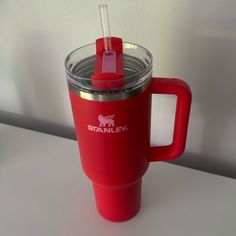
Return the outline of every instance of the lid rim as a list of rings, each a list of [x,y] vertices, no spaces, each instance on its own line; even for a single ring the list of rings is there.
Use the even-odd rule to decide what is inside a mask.
[[[69,63],[70,58],[73,54],[79,50],[80,50],[93,45],[95,46],[95,43],[91,43],[77,48],[69,53],[66,57],[64,63],[65,67],[65,71],[67,75],[71,78],[75,80],[91,81],[91,78],[82,77],[74,74],[71,70],[70,70],[68,61]],[[132,45],[135,47],[133,48],[138,47],[145,51],[150,59],[150,63],[148,65],[145,69],[145,70],[140,71],[129,76],[124,77],[120,79],[116,79],[116,81],[127,79],[141,75],[143,76],[149,73],[149,70],[153,69],[152,68],[153,62],[153,58],[151,52],[145,48],[137,44],[129,42],[123,42],[123,47],[126,45]],[[106,80],[100,80],[96,80],[96,82],[103,82],[103,84]],[[108,83],[109,82],[111,82],[111,80],[107,80]],[[125,56],[125,53],[124,54]]]
[[[75,88],[72,84],[68,83],[68,88],[77,95],[81,98],[87,100],[94,101],[98,101],[102,102],[107,101],[113,101],[124,100],[137,95],[147,90],[151,82],[152,78],[150,75],[149,78],[144,82],[138,86],[124,90],[116,91],[113,93],[93,93]]]

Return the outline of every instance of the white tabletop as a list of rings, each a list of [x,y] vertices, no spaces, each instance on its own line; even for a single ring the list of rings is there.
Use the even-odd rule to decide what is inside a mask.
[[[76,141],[5,125],[0,125],[0,236],[87,236],[91,235],[102,236],[134,235],[195,236],[236,235],[236,180],[231,179],[170,164],[162,163],[151,163],[150,167],[143,180],[142,208],[134,218],[126,222],[120,223],[113,223],[106,220],[99,215],[96,209],[90,182],[82,173]]]

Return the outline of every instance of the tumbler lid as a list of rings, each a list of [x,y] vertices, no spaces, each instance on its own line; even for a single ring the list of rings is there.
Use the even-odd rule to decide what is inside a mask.
[[[117,78],[113,80],[111,78],[107,79],[99,79],[93,80],[92,77],[94,73],[96,65],[96,56],[94,52],[96,51],[96,44],[89,44],[81,47],[73,51],[66,57],[65,62],[66,76],[69,88],[80,97],[90,100],[105,101],[112,101],[126,99],[138,94],[143,91],[148,87],[151,80],[152,70],[152,55],[148,50],[137,44],[127,42],[123,42],[123,49],[124,77],[119,79]],[[115,86],[105,87],[104,83],[117,85],[124,84],[121,86]],[[97,86],[93,86],[95,82]]]

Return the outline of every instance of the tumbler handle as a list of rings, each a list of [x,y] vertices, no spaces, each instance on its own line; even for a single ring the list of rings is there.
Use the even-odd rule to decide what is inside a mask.
[[[188,125],[192,97],[191,90],[187,83],[183,81],[178,79],[166,78],[153,78],[151,85],[151,94],[168,94],[177,96],[177,101],[175,119],[173,137],[173,141],[170,145],[160,146],[156,146],[150,147],[150,152],[149,161],[162,161],[174,159],[180,156],[184,152],[186,141]]]

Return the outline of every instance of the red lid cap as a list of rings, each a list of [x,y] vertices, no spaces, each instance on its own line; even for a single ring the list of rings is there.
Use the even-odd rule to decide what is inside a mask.
[[[123,53],[123,48],[122,39],[120,38],[112,37],[110,38],[109,38],[111,45],[111,50],[107,51],[106,51],[104,42],[107,38],[100,38],[96,40],[96,62],[94,75],[92,77],[92,85],[97,88],[111,88],[120,87],[124,85],[124,79],[123,81],[124,76]]]

